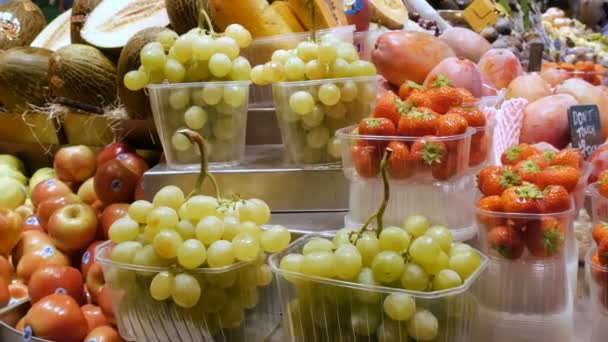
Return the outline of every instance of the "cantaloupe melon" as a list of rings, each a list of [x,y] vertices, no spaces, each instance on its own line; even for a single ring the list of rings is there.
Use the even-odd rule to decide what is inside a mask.
[[[29,105],[43,106],[51,97],[48,85],[48,72],[49,60],[53,52],[47,49],[30,47],[16,47],[0,53],[0,102],[9,110],[24,110],[31,109]]]

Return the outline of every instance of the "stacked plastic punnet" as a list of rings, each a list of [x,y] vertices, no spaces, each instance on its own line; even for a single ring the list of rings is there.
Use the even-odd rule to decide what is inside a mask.
[[[592,324],[591,335],[591,342],[605,341],[608,337],[608,330],[605,328],[608,323],[608,181],[608,171],[603,171],[599,174],[597,182],[589,186],[592,198],[592,202],[594,225],[592,232],[593,244],[585,257],[585,262],[586,278],[589,285],[590,293],[591,315]]]

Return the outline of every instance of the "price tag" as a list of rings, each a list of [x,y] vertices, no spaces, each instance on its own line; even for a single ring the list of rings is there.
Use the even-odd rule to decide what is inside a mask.
[[[474,30],[478,32],[482,31],[485,27],[494,25],[498,21],[498,16],[496,8],[494,4],[489,0],[474,0],[471,4],[464,9],[463,13],[463,17],[471,27]]]
[[[573,147],[581,149],[586,159],[592,152],[603,143],[599,110],[596,105],[577,105],[569,108],[568,111],[568,118],[570,127],[571,139]]]

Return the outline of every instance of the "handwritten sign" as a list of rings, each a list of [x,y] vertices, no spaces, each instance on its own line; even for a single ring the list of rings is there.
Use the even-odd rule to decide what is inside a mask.
[[[568,113],[568,118],[570,127],[571,139],[573,147],[578,148],[582,150],[586,159],[598,146],[599,146],[603,143],[600,119],[598,107],[595,105],[577,105],[569,108]]]

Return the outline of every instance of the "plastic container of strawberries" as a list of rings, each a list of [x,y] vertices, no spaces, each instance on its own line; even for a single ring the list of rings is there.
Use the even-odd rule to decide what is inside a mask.
[[[589,283],[591,311],[591,342],[603,342],[608,340],[608,266],[604,266],[593,260],[594,256],[597,252],[597,246],[590,248],[585,258],[585,273]]]
[[[594,184],[589,185],[589,189],[591,196],[592,209],[592,213],[593,222],[597,223],[601,221],[608,222],[608,199],[599,192],[597,188],[597,183],[592,183]]]
[[[469,164],[470,169],[469,172],[476,173],[486,166],[491,165],[492,161],[494,141],[494,132],[496,125],[496,120],[492,120],[484,127],[472,127],[476,131],[471,138],[471,142]]]

